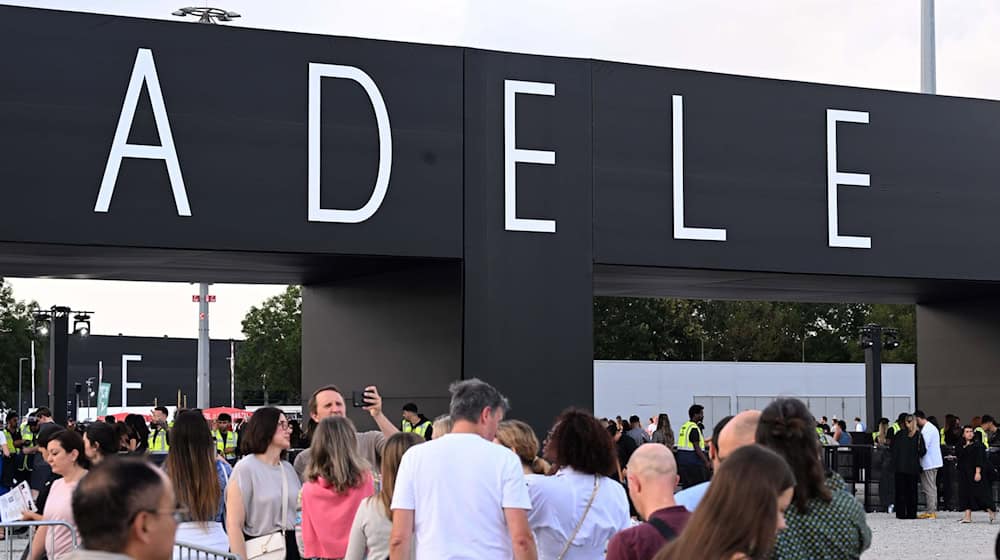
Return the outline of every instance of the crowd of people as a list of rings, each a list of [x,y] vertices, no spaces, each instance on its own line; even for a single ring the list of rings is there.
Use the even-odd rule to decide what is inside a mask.
[[[319,389],[310,396],[304,449],[296,453],[292,421],[279,409],[265,406],[239,427],[223,416],[211,425],[199,410],[179,411],[169,423],[164,410],[157,409],[141,443],[106,421],[71,427],[55,426],[48,410],[38,409],[24,426],[31,434],[27,443],[15,416],[8,418],[3,465],[11,464],[15,483],[24,473],[25,458],[37,453],[47,470],[36,461],[27,479],[38,492],[38,513],[24,512],[27,519],[65,522],[78,529],[83,549],[74,551],[70,533],[53,525],[36,532],[29,560],[122,560],[122,554],[139,560],[165,560],[178,554],[175,542],[232,553],[247,560],[469,558],[655,560],[701,558],[716,560],[858,558],[872,541],[864,510],[842,477],[823,468],[821,428],[802,401],[780,397],[762,411],[750,410],[720,420],[706,439],[703,407],[693,405],[675,437],[668,415],[660,414],[644,426],[638,417],[602,419],[580,409],[563,410],[541,441],[528,423],[506,418],[511,403],[491,385],[472,378],[452,384],[449,414],[431,421],[412,404],[404,405],[399,425],[387,418],[376,387],[365,388],[364,405],[378,429],[360,432],[347,416],[344,394],[333,384]],[[890,424],[884,420],[872,436],[891,453],[897,516],[915,517],[917,483],[933,486],[935,468],[940,468],[942,431],[919,411]],[[967,510],[988,509],[983,491],[987,477],[982,434],[970,426],[963,428],[958,461],[969,482],[961,486]],[[987,416],[980,431],[990,437],[997,428]],[[926,517],[933,516],[936,497],[929,496]]]

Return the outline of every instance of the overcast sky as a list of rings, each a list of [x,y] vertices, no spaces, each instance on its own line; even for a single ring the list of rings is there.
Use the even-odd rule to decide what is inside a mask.
[[[728,0],[628,0],[606,1],[580,0],[302,0],[279,2],[272,0],[213,0],[213,5],[241,13],[243,17],[227,25],[464,46],[529,53],[601,59],[738,74],[917,92],[920,86],[920,0]],[[198,288],[184,284],[170,284],[12,279],[17,298],[38,300],[44,307],[57,304],[95,309],[94,333],[196,337],[197,307],[189,298]],[[1000,3],[995,0],[938,0],[937,5],[937,88],[939,94],[1000,99]],[[184,0],[40,0],[2,3],[6,4],[176,20],[170,13],[185,4]],[[212,290],[219,298],[212,308],[212,336],[221,338],[240,337],[240,322],[247,309],[283,287],[217,285]]]

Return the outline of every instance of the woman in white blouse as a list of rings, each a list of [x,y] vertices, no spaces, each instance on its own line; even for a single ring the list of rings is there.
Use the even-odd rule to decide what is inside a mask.
[[[623,486],[612,477],[617,471],[617,459],[613,441],[605,427],[589,413],[571,408],[560,415],[546,440],[543,455],[553,463],[552,477],[534,477],[529,484],[532,507],[528,514],[529,523],[536,537],[539,560],[603,560],[608,541],[616,533],[628,527],[630,523],[628,500]]]

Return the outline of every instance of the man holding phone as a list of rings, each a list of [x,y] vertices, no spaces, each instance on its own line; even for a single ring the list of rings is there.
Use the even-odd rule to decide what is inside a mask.
[[[386,439],[400,430],[383,414],[381,397],[376,386],[368,386],[362,391],[353,391],[352,396],[352,405],[363,409],[369,413],[378,426],[380,430],[357,432],[358,452],[375,468]],[[337,386],[328,385],[315,390],[310,399],[308,405],[310,415],[308,433],[310,439],[316,425],[325,418],[332,416],[346,416],[346,406],[343,394]],[[295,458],[294,467],[300,478],[304,481],[304,473],[311,456],[311,449],[305,449]]]

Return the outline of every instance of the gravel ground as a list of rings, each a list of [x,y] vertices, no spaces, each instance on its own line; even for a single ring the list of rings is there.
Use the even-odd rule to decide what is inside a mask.
[[[962,512],[939,512],[937,520],[898,520],[894,514],[871,513],[866,517],[873,533],[872,545],[862,558],[869,559],[901,559],[944,558],[962,560],[994,560],[994,548],[1000,526],[1000,519],[991,525],[985,512],[973,512],[973,524],[959,524]]]

